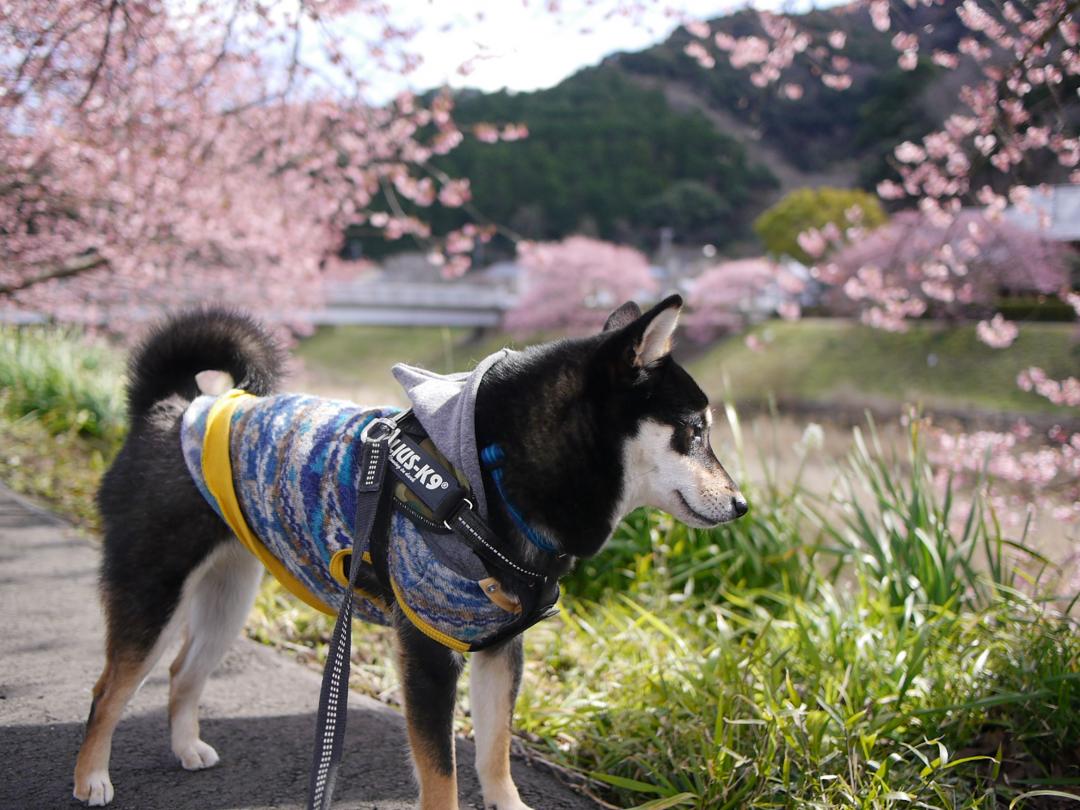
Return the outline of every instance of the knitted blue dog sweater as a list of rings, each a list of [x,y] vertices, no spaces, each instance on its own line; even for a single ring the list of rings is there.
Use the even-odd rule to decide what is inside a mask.
[[[353,547],[362,430],[373,419],[398,413],[395,408],[365,408],[349,402],[299,395],[282,395],[260,398],[234,391],[220,397],[199,396],[183,414],[181,446],[191,476],[203,496],[284,585],[317,609],[333,614],[339,610],[347,582],[346,558],[351,554],[370,563],[366,547]],[[480,581],[490,582],[483,568],[448,551],[448,533],[434,524],[408,517],[397,502],[390,519],[387,560],[391,587],[401,609],[420,630],[449,647],[463,651],[494,636],[517,619],[521,611],[497,604]],[[407,367],[396,367],[393,372],[405,386],[421,424],[452,465],[461,469],[477,500],[483,504],[472,417],[479,377],[503,355],[490,356],[470,375],[445,376]],[[358,590],[354,602],[359,618],[387,625],[392,607]],[[212,486],[212,471],[223,468],[231,474],[231,484]],[[230,518],[230,500],[242,515]]]

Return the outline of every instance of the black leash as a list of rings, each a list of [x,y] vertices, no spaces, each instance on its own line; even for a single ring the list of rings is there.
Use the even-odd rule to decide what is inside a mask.
[[[308,810],[327,810],[330,806],[335,781],[342,754],[346,722],[351,658],[351,631],[354,591],[360,565],[350,558],[349,583],[336,621],[324,670],[317,717],[316,746],[310,779]],[[382,430],[373,438],[365,429],[361,455],[361,474],[358,489],[354,542],[372,536],[379,515],[388,460],[390,432]]]
[[[521,583],[522,617],[470,650],[493,646],[553,614],[559,591],[556,578],[546,576],[517,562],[500,549],[497,538],[474,508],[465,491],[451,471],[418,443],[423,431],[409,410],[395,417],[373,419],[361,433],[362,446],[353,545],[368,548],[377,577],[388,580],[386,515],[389,505],[389,470],[429,509],[435,519],[460,538],[501,582]],[[350,555],[349,583],[335,624],[323,676],[317,721],[316,743],[309,787],[308,810],[329,810],[335,781],[342,754],[346,722],[351,654],[351,626],[355,588],[362,564]]]

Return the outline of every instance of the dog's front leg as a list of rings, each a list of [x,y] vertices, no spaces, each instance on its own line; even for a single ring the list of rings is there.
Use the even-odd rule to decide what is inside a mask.
[[[397,626],[399,665],[404,695],[405,711],[409,740],[420,790],[420,810],[458,810],[453,723],[457,681],[463,664],[461,655],[426,637],[404,618],[400,616]]]
[[[476,766],[482,789],[485,809],[490,810],[530,810],[520,798],[511,776],[509,758],[513,709],[520,684],[523,664],[522,641],[520,635],[496,648],[480,651],[473,655],[470,677],[470,702],[476,742]]]

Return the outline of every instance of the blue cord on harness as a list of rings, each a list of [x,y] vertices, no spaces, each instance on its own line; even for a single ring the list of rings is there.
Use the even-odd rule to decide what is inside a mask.
[[[505,453],[499,444],[491,444],[481,450],[480,458],[485,467],[489,470],[497,490],[514,522],[530,542],[542,550],[551,553],[558,553],[558,547],[528,523],[507,496],[503,482],[503,472],[502,465],[505,460]]]

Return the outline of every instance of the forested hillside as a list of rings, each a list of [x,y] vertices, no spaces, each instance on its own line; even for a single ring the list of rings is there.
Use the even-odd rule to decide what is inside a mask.
[[[767,167],[749,162],[745,149],[736,140],[720,132],[698,111],[673,111],[660,91],[643,88],[611,65],[581,71],[554,88],[532,93],[462,93],[457,100],[456,118],[463,127],[481,121],[513,121],[527,124],[530,136],[522,142],[487,144],[469,140],[439,162],[450,173],[470,177],[475,206],[486,216],[530,239],[554,239],[576,231],[619,241],[649,243],[662,225],[675,228],[677,240],[725,242],[748,234],[749,212],[756,210],[777,181]],[[435,224],[448,224],[454,215],[444,211]]]
[[[692,37],[681,28],[666,41],[644,51],[615,55],[606,61],[631,76],[655,84],[680,86],[690,92],[700,107],[729,113],[749,135],[778,151],[783,159],[801,172],[819,172],[842,164],[852,180],[868,185],[883,177],[886,170],[884,156],[901,140],[920,137],[937,124],[954,101],[955,95],[945,104],[928,91],[943,73],[924,57],[913,72],[900,70],[889,37],[876,31],[866,16],[831,9],[800,16],[800,25],[824,35],[837,30],[846,35],[844,53],[851,61],[852,86],[844,91],[827,88],[806,68],[793,68],[784,80],[800,85],[804,95],[797,100],[787,99],[778,87],[757,88],[750,82],[750,71],[733,68],[725,54],[715,50],[716,67],[706,71],[682,51]],[[934,45],[945,50],[954,50],[960,29],[953,8],[920,9],[905,19],[906,27],[929,26],[935,31]],[[745,12],[712,21],[713,30],[741,37],[761,32],[754,15]],[[827,72],[829,64],[822,54],[821,65]]]

